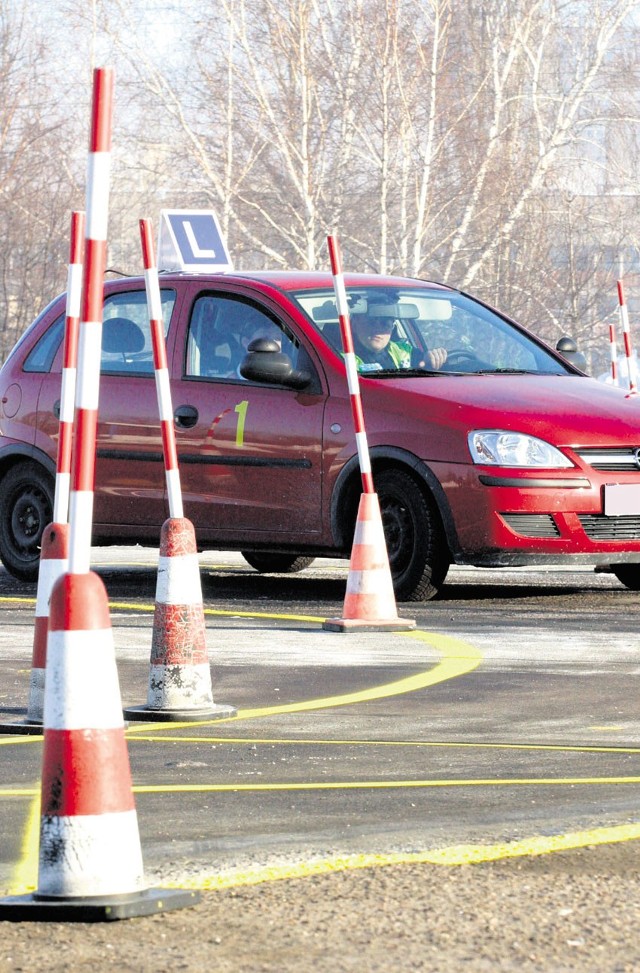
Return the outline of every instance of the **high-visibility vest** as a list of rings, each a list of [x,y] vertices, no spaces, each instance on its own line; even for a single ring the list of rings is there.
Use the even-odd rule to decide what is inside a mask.
[[[409,368],[411,366],[412,344],[402,341],[390,341],[385,350],[389,355],[394,365],[399,369]],[[355,359],[358,370],[363,373],[373,372],[381,370],[384,366],[378,362],[364,362],[356,353]]]

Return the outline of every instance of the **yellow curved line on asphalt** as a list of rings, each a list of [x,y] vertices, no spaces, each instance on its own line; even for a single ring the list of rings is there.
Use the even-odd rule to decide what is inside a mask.
[[[341,872],[351,870],[392,865],[430,864],[444,866],[479,864],[513,858],[544,855],[583,847],[624,842],[640,839],[640,822],[635,824],[601,828],[552,836],[535,837],[514,842],[485,845],[459,845],[415,853],[370,854],[352,855],[273,866],[256,866],[245,869],[229,870],[213,876],[186,877],[184,881],[161,883],[168,888],[190,888],[205,891],[261,884],[266,882]]]
[[[275,881],[393,865],[417,865],[428,864],[451,867],[463,865],[476,865],[513,858],[538,856],[591,846],[620,843],[640,839],[640,823],[600,828],[551,836],[536,836],[518,841],[490,844],[463,844],[411,853],[388,853],[349,855],[314,860],[227,870],[212,876],[188,876],[182,880],[159,882],[163,888],[186,888],[208,891],[252,885]],[[23,861],[13,875],[11,887],[6,894],[13,895],[34,891],[36,884],[37,865],[30,856]],[[37,836],[39,801],[35,801],[32,807],[29,827],[23,843],[24,848],[29,838],[37,848]]]
[[[239,710],[236,719],[242,720],[286,713],[293,713],[372,701],[416,691],[469,673],[479,665],[483,657],[477,649],[467,643],[449,636],[418,631],[399,633],[403,636],[425,642],[440,652],[443,657],[432,669],[382,685],[355,692],[269,707]]]
[[[479,650],[467,643],[449,636],[418,631],[393,634],[423,641],[439,651],[443,657],[432,669],[388,683],[349,693],[251,709],[240,709],[235,716],[215,721],[209,720],[152,724],[155,733],[164,726],[169,730],[226,723],[290,713],[297,713],[374,701],[423,689],[438,683],[469,673],[479,665],[483,657]],[[150,723],[128,727],[127,734],[149,733]]]

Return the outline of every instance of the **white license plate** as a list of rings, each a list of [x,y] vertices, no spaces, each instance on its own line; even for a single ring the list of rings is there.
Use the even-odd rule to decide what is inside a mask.
[[[604,486],[604,514],[607,516],[640,515],[640,484],[608,484]]]

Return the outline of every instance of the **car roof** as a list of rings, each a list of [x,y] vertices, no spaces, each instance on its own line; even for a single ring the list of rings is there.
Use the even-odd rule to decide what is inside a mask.
[[[164,282],[174,279],[183,279],[187,278],[208,283],[221,279],[238,282],[251,280],[265,284],[270,284],[283,291],[333,287],[333,276],[328,272],[306,271],[270,271],[262,270],[260,271],[238,271],[223,273],[199,274],[190,274],[174,272],[160,272],[160,279]],[[452,289],[444,285],[420,279],[376,274],[345,274],[344,278],[346,286],[415,287],[432,287],[449,291]]]

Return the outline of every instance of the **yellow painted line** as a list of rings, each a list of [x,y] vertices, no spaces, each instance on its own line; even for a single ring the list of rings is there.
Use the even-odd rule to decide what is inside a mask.
[[[520,857],[532,857],[587,847],[638,840],[640,836],[640,823],[600,828],[551,836],[536,836],[518,841],[490,844],[463,844],[411,853],[390,853],[349,855],[270,866],[256,866],[243,869],[230,869],[214,875],[187,876],[183,879],[160,883],[164,888],[190,888],[206,891],[260,884],[267,882],[394,865],[432,865],[450,867],[481,864]],[[37,849],[38,803],[34,801],[30,814],[29,824],[23,845],[30,843],[27,854],[12,878],[12,886],[7,892],[12,895],[33,891],[37,882],[37,851],[34,859],[33,850]]]
[[[233,610],[223,610],[204,608],[204,615],[219,617],[258,618],[288,620],[318,623],[324,622],[326,618],[305,615]],[[146,613],[155,612],[155,605],[124,602],[109,602],[110,609],[138,611]]]
[[[204,614],[217,617],[261,618],[320,623],[325,622],[325,617],[294,614],[221,610],[204,608]],[[133,611],[146,614],[155,612],[155,604],[128,602],[121,602],[109,601],[109,609]],[[17,604],[35,606],[37,599],[29,597],[4,596],[0,598],[0,604]]]
[[[490,845],[470,844],[413,853],[367,854],[343,856],[271,866],[259,866],[227,871],[211,876],[186,877],[184,881],[161,883],[166,887],[194,888],[205,891],[261,884],[265,882],[335,873],[350,870],[397,865],[428,864],[444,866],[479,864],[513,858],[545,855],[585,847],[636,840],[640,839],[640,823],[602,828],[551,836],[538,836],[518,841]]]
[[[296,782],[264,782],[213,784],[190,784],[134,785],[132,789],[135,794],[162,794],[166,795],[198,793],[202,794],[217,793],[311,792],[345,790],[379,790],[514,787],[560,786],[629,785],[640,785],[640,776],[609,776],[605,777],[569,777],[422,779],[344,781]],[[0,799],[8,797],[33,797],[40,791],[33,787],[0,789]]]
[[[11,886],[7,894],[20,894],[35,889],[37,884],[39,845],[40,819],[40,788],[38,787],[34,795],[29,812],[22,842],[20,859],[11,878]]]
[[[443,657],[432,669],[385,684],[346,694],[317,698],[273,706],[238,710],[237,715],[224,720],[210,721],[171,722],[166,728],[174,729],[227,723],[291,713],[296,713],[375,701],[420,690],[441,682],[469,673],[479,665],[483,658],[481,653],[469,644],[449,636],[417,631],[394,634],[423,641],[440,652]],[[149,732],[149,724],[138,726],[128,726],[127,734]],[[153,724],[156,732],[162,725]]]
[[[398,780],[380,780],[320,782],[263,783],[196,784],[136,785],[133,789],[136,794],[147,794],[257,792],[356,790],[376,790],[495,787],[603,785],[640,784],[640,776],[611,776],[609,777],[505,778]],[[0,790],[0,796],[4,796],[6,792]]]
[[[604,753],[626,755],[640,753],[640,747],[546,744],[524,744],[501,742],[429,741],[400,741],[372,739],[336,739],[245,737],[212,736],[150,735],[136,735],[135,742],[178,742],[200,744],[215,744],[289,746],[349,747],[383,747],[449,749],[468,749],[518,751],[540,751],[594,754]]]
[[[27,744],[35,742],[42,742],[43,738],[43,734],[29,734],[27,735],[18,735],[14,736],[8,735],[0,735],[0,746],[4,746],[20,744]]]

